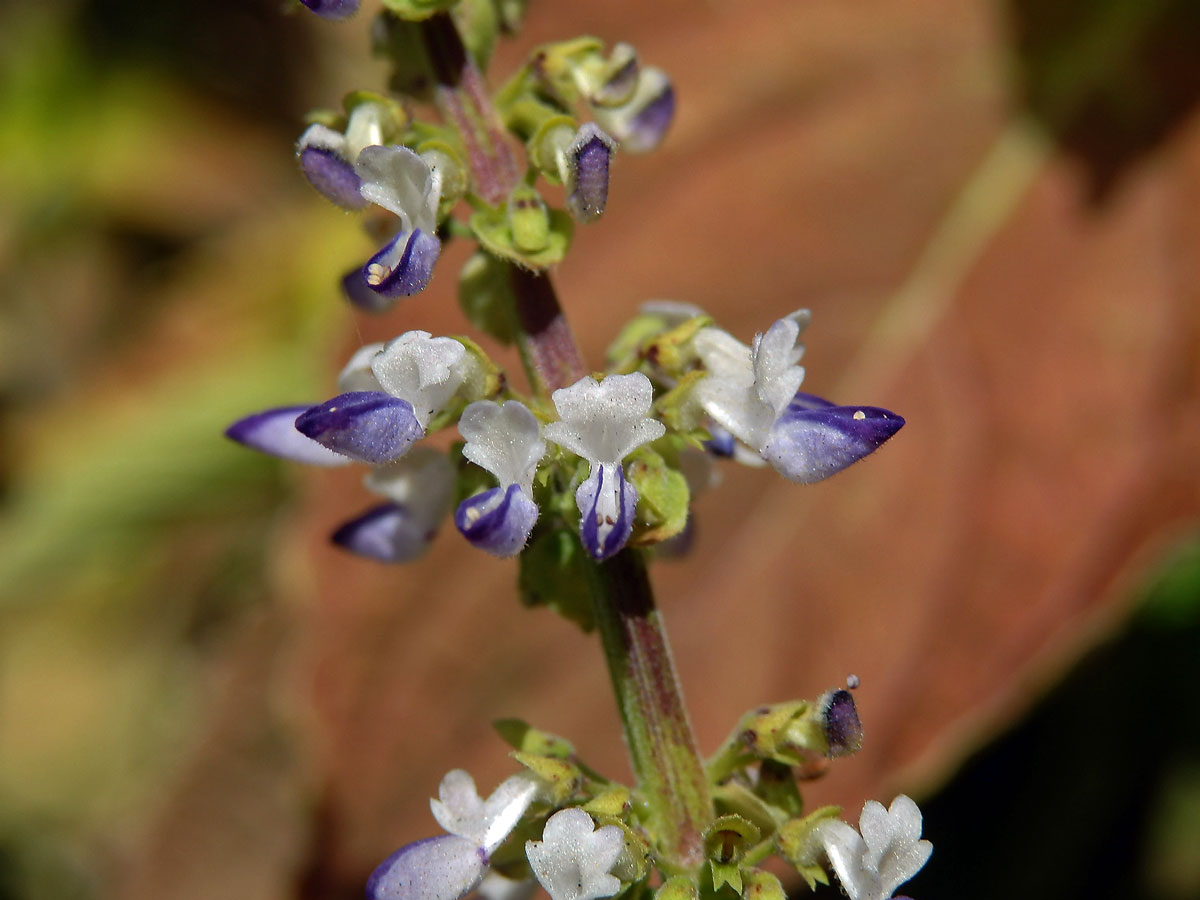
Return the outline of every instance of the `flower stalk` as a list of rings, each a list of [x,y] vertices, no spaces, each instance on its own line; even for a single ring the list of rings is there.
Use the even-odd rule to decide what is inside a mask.
[[[626,549],[607,560],[589,566],[589,582],[596,618],[638,786],[650,813],[648,832],[659,837],[658,864],[666,870],[692,871],[704,860],[703,832],[713,819],[713,809],[707,782],[686,709],[663,624],[655,603],[641,551]]]

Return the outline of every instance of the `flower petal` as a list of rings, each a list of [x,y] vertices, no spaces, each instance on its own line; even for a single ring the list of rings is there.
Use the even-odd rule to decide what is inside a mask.
[[[437,211],[441,190],[441,179],[416,152],[406,147],[394,145],[382,145],[364,147],[355,161],[355,170],[363,182],[361,192],[366,199],[390,211],[401,219],[404,231],[421,230],[431,233],[436,231]]]
[[[423,426],[451,400],[460,387],[476,374],[475,362],[462,343],[451,338],[433,337],[427,332],[416,330],[406,333],[387,343],[371,362],[372,371],[384,391],[411,402],[417,419]]]
[[[903,418],[889,411],[873,407],[841,406],[811,409],[797,409],[790,405],[771,428],[769,436],[761,451],[762,456],[783,475],[790,480],[802,483],[814,483],[833,475],[871,453],[906,424]]]
[[[389,298],[410,296],[425,289],[431,279],[432,271],[440,253],[441,245],[436,236],[420,229],[409,232],[401,231],[367,262],[363,270],[363,279],[370,290]],[[362,305],[357,282],[352,280],[348,283],[344,278],[342,286],[352,301]]]
[[[335,451],[360,461],[376,465],[386,463],[403,456],[415,441],[424,436],[424,431],[414,414],[412,405],[407,401],[382,391],[354,391],[342,394],[305,412],[297,418],[295,428],[304,435]]]
[[[557,811],[548,819],[544,828],[542,841],[526,842],[526,855],[534,874],[553,900],[593,900],[614,895],[621,889],[621,881],[609,872],[623,849],[624,841],[621,829],[610,824],[596,829],[591,816],[577,806]]]
[[[301,136],[297,144],[297,158],[303,173],[315,189],[332,202],[345,209],[352,210],[362,209],[368,205],[368,200],[360,193],[362,182],[347,154],[345,137],[340,133],[321,124],[312,124]]]
[[[460,502],[455,515],[455,526],[473,546],[502,558],[514,556],[524,548],[538,517],[538,506],[519,484],[513,483],[506,488],[496,487]]]
[[[396,851],[374,870],[367,883],[366,896],[371,900],[457,900],[470,892],[479,884],[487,870],[487,858],[482,848],[464,838],[453,835],[443,835],[411,843]]]
[[[295,426],[296,419],[308,410],[310,406],[290,406],[269,409],[241,419],[229,426],[225,432],[227,437],[250,448],[282,458],[308,464],[329,467],[346,465],[352,462],[347,456],[334,452],[299,432]]]
[[[360,556],[388,563],[401,563],[413,560],[424,554],[435,535],[420,518],[412,515],[410,511],[393,503],[386,503],[372,508],[362,515],[342,525],[331,536],[332,543]]]
[[[538,463],[546,453],[546,443],[540,437],[540,425],[535,416],[520,401],[510,400],[501,405],[491,401],[478,401],[467,406],[459,418],[458,429],[467,442],[463,449],[464,457],[495,475],[502,488],[511,484],[519,484],[527,494],[532,494],[532,482]]]
[[[576,500],[580,513],[580,537],[585,548],[595,560],[603,560],[615,554],[624,546],[632,530],[638,494],[625,477],[620,462],[611,464],[595,464],[589,477],[579,487],[576,493]]]

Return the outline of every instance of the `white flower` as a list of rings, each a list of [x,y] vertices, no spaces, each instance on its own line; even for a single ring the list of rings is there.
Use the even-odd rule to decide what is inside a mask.
[[[501,488],[517,483],[526,494],[532,494],[532,482],[539,462],[546,453],[546,442],[540,438],[539,422],[524,405],[514,399],[501,405],[490,401],[478,401],[466,407],[458,423],[459,431],[466,440],[463,450],[464,457],[495,475]]]
[[[561,810],[548,819],[544,828],[542,841],[526,842],[526,855],[534,874],[553,900],[595,900],[615,895],[621,888],[621,881],[610,873],[624,847],[624,839],[620,828],[610,825],[595,829],[591,816],[582,809],[573,807]]]
[[[436,232],[437,212],[442,186],[442,176],[414,151],[398,145],[364,147],[355,159],[355,170],[362,182],[360,192],[365,199],[392,212],[401,220],[403,232],[407,233],[419,229],[431,235]]]
[[[803,353],[803,347],[796,345],[808,312],[802,311],[775,322],[766,333],[756,336],[752,347],[747,347],[721,329],[704,328],[694,337],[693,345],[709,374],[697,387],[696,392],[701,405],[713,420],[745,444],[760,451],[769,439],[772,426],[785,410],[803,382],[804,370],[797,364]]]
[[[877,801],[868,801],[864,806],[860,819],[861,834],[845,822],[832,820],[819,827],[820,840],[830,861],[850,900],[886,900],[892,896],[899,885],[912,878],[924,865],[932,852],[932,843],[921,839],[922,815],[915,802],[905,795],[899,795],[887,810]]]
[[[532,774],[522,773],[505,780],[485,802],[478,796],[473,779],[463,770],[453,770],[445,776],[439,788],[439,799],[430,801],[435,818],[449,833],[408,844],[391,855],[370,876],[366,889],[368,900],[458,900],[479,886],[488,871],[490,854],[505,840],[542,790],[542,783]]]
[[[489,855],[506,839],[538,794],[541,785],[532,774],[522,773],[512,776],[501,783],[485,801],[478,794],[473,778],[465,770],[457,769],[446,774],[439,787],[439,798],[430,800],[431,810],[435,819],[447,832],[470,840],[479,845]]]
[[[648,378],[640,372],[626,375],[609,375],[601,383],[588,376],[568,387],[556,391],[551,395],[561,421],[549,423],[543,431],[545,437],[588,461],[591,472],[576,492],[576,500],[581,516],[580,534],[585,547],[595,559],[605,559],[620,550],[631,534],[637,492],[625,477],[621,461],[637,447],[661,437],[666,431],[664,424],[647,417],[653,401],[653,388]]]

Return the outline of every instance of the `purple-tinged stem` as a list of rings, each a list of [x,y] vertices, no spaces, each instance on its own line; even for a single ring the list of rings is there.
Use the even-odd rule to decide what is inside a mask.
[[[654,599],[641,550],[627,549],[589,569],[596,618],[640,792],[650,811],[647,831],[658,839],[657,862],[668,870],[694,871],[704,858],[702,834],[714,817],[709,788],[687,714],[668,643]]]
[[[459,133],[466,151],[475,189],[484,200],[493,205],[501,203],[518,183],[521,172],[512,140],[502,126],[488,94],[481,73],[464,45],[453,21],[448,13],[438,13],[420,24],[436,82],[434,100],[442,116]]]
[[[574,383],[587,374],[582,356],[560,305],[548,274],[533,272],[511,264],[510,281],[515,301],[519,349],[528,374],[536,391],[546,394]]]

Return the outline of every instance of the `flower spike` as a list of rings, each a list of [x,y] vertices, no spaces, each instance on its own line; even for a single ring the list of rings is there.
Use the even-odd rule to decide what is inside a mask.
[[[590,814],[577,806],[557,811],[546,821],[542,841],[526,842],[526,855],[534,874],[553,900],[592,900],[614,896],[621,888],[621,881],[609,871],[616,862],[624,846],[623,834],[618,826],[608,825],[596,829]]]
[[[495,475],[500,486],[462,501],[456,513],[455,522],[461,533],[475,546],[502,557],[514,556],[524,547],[538,517],[538,509],[532,498],[532,482],[537,464],[546,452],[546,445],[539,435],[539,424],[531,412],[518,401],[510,400],[502,406],[490,401],[479,401],[468,406],[460,417],[459,430],[468,441],[463,449],[464,457]]]
[[[899,885],[912,878],[925,864],[932,852],[932,844],[927,840],[920,840],[922,816],[915,802],[905,795],[899,795],[887,810],[877,801],[868,801],[864,806],[860,819],[861,834],[845,822],[830,821],[820,826],[820,838],[829,859],[850,900],[889,900]]]
[[[545,437],[588,461],[591,473],[576,491],[576,502],[581,514],[581,538],[587,551],[597,560],[607,559],[623,547],[632,530],[637,493],[625,477],[622,465],[623,458],[640,446],[661,437],[666,431],[664,424],[648,417],[653,399],[653,388],[648,378],[639,372],[626,375],[609,375],[601,383],[588,376],[568,387],[554,391],[552,398],[561,420],[544,426]]]

